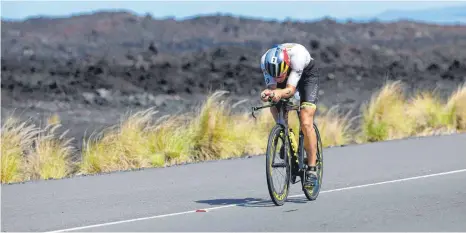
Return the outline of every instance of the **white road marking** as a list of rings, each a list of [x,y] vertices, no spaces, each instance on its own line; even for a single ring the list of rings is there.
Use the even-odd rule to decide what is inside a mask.
[[[400,179],[393,180],[374,183],[362,185],[348,187],[336,189],[321,191],[320,194],[327,193],[336,192],[349,190],[374,186],[386,184],[402,182],[433,177],[453,174],[457,173],[466,172],[466,169],[460,169],[462,170],[457,170],[446,172],[432,174],[419,176]],[[99,224],[70,228],[53,231],[48,232],[59,232],[80,230],[99,227],[139,221],[168,217],[187,214],[196,213],[196,210],[192,210],[190,211],[180,212],[168,214],[145,217],[118,221]],[[207,211],[216,210],[220,209],[233,207],[243,205],[246,203],[239,203],[237,204],[233,204],[215,207],[207,208],[202,208]],[[304,196],[304,194],[295,195],[289,196],[291,198]],[[259,200],[254,202],[250,202],[246,204],[251,204],[260,202]]]

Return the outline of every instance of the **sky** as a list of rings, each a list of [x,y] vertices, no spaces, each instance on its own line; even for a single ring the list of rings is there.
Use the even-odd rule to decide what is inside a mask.
[[[74,14],[85,13],[89,13],[100,10],[109,10],[122,9],[131,11],[137,14],[143,15],[149,13],[156,18],[174,17],[180,19],[197,15],[212,14],[219,12],[240,16],[246,16],[258,18],[282,20],[289,18],[296,20],[311,20],[328,16],[336,18],[367,17],[373,16],[388,10],[415,10],[462,5],[466,4],[466,1],[374,1],[329,1],[295,1],[285,5],[284,0],[273,0],[268,2],[262,1],[227,1],[223,0],[209,1],[114,1],[107,0],[103,1],[77,1],[63,0],[59,1],[55,0],[43,1],[33,0],[29,1],[17,0],[2,0],[1,5],[1,14],[3,19],[14,19],[19,20],[34,16],[68,16]]]

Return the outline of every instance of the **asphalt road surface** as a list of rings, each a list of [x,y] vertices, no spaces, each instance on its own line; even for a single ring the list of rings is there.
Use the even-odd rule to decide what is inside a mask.
[[[269,197],[265,177],[265,156],[260,156],[244,159],[209,162],[175,167],[109,174],[2,186],[2,231],[206,231],[466,231],[466,134],[448,136],[417,138],[326,149],[324,153],[324,186],[318,199],[312,202],[305,200],[298,183],[292,187],[289,200],[281,207],[274,206]],[[202,209],[206,212],[196,212]]]

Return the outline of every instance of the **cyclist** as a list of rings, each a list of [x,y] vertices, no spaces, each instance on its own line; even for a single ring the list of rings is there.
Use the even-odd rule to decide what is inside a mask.
[[[272,101],[276,102],[283,98],[289,98],[294,95],[298,97],[301,106],[300,125],[304,135],[304,144],[305,150],[310,157],[308,160],[308,165],[304,182],[307,187],[316,185],[317,178],[316,167],[316,149],[317,151],[316,135],[313,126],[314,115],[317,107],[319,80],[317,69],[314,60],[308,51],[303,45],[296,43],[286,43],[277,45],[268,50],[261,58],[261,67],[267,88],[261,92],[261,100],[265,102],[271,97]],[[278,110],[274,107],[270,110],[276,122],[278,118]]]

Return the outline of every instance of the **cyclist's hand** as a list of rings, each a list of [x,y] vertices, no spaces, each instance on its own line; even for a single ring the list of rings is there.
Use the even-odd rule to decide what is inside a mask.
[[[272,93],[272,91],[268,89],[267,89],[263,91],[262,91],[261,95],[261,99],[264,103],[265,102],[269,101],[269,97]]]
[[[281,96],[280,92],[278,92],[274,91],[271,95],[272,99],[273,102],[277,102],[280,101],[281,97]]]

